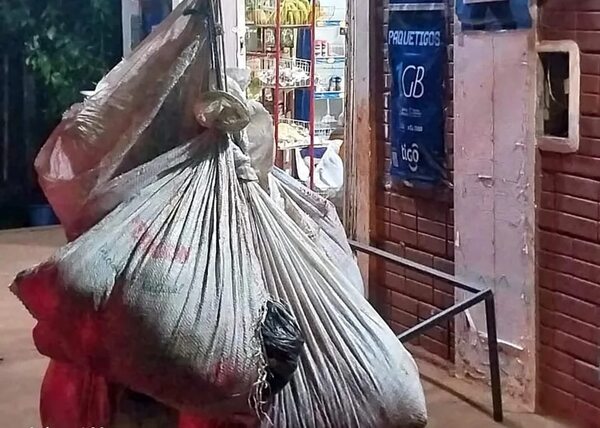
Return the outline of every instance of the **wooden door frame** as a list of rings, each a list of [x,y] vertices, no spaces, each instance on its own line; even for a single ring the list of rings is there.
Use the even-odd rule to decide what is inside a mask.
[[[364,0],[348,0],[348,25],[346,103],[346,130],[344,150],[346,184],[345,188],[343,217],[348,237],[363,243],[370,244],[371,234],[372,209],[375,193],[374,167],[373,144],[374,138],[370,120],[373,116],[370,95],[371,54],[371,21],[374,11],[371,3],[366,5]],[[368,293],[369,275],[369,256],[359,255],[359,263]]]

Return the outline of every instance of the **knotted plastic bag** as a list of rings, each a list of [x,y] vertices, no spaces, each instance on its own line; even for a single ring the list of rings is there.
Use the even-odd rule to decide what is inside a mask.
[[[199,126],[194,117],[193,106],[200,94],[206,91],[210,66],[210,46],[205,19],[199,14],[185,15],[185,11],[191,8],[203,9],[209,0],[184,0],[177,8],[138,48],[131,56],[125,59],[103,78],[92,95],[71,110],[43,147],[35,162],[40,184],[70,238],[77,236],[101,219],[107,212],[81,214],[81,210],[92,191],[114,178],[198,136]]]

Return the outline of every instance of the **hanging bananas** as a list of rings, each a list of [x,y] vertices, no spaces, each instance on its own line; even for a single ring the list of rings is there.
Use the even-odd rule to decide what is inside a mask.
[[[281,19],[283,25],[308,25],[311,20],[311,15],[312,7],[308,0],[283,0],[281,4]]]
[[[312,5],[309,0],[282,0],[280,5],[281,21],[281,25],[293,26],[310,25],[312,18]],[[272,9],[270,10],[256,6],[247,10],[246,14],[249,21],[259,25],[273,25],[275,22],[275,13]],[[318,0],[316,0],[317,21],[322,13]]]

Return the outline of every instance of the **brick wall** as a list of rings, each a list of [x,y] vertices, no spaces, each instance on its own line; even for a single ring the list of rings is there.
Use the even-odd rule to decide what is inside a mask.
[[[454,272],[453,194],[448,185],[431,192],[416,191],[397,186],[390,186],[388,174],[390,163],[389,122],[389,95],[391,80],[387,58],[386,34],[387,30],[387,0],[371,0],[375,13],[371,28],[384,30],[375,32],[372,49],[376,58],[372,62],[372,100],[374,107],[374,122],[377,148],[376,152],[378,169],[381,173],[378,178],[376,201],[376,223],[372,241],[381,248],[419,263],[450,273]],[[377,262],[372,265],[371,293],[374,304],[395,331],[399,333],[430,317],[440,309],[446,308],[454,303],[453,288],[430,277],[386,263]],[[431,353],[451,361],[454,356],[453,333],[451,324],[446,324],[414,342]],[[449,60],[447,90],[447,134],[446,143],[449,166],[452,170],[453,137],[452,132],[452,52],[449,48]],[[452,7],[449,3],[449,16],[452,16]],[[449,34],[452,26],[450,21],[448,26]]]
[[[542,188],[539,213],[539,320],[540,324],[539,373],[539,400],[542,411],[567,419],[580,426],[600,427],[600,378],[598,372],[599,353],[600,299],[600,116],[600,0],[546,0],[540,10],[540,37],[547,40],[571,39],[577,41],[582,52],[581,135],[581,148],[576,155],[541,154]]]

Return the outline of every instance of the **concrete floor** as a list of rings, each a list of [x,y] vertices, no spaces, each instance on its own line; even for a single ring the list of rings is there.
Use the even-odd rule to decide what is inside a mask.
[[[41,379],[47,363],[46,359],[38,354],[32,342],[31,333],[34,322],[24,308],[8,290],[7,286],[18,272],[48,258],[55,248],[65,241],[59,229],[25,230],[0,233],[0,425],[12,428],[39,427],[38,409],[39,389]],[[474,408],[449,393],[425,382],[430,418],[429,428],[479,428],[505,426],[533,428],[539,427],[549,428],[562,426],[536,416],[508,415],[508,422],[504,425],[494,423],[489,416]]]

